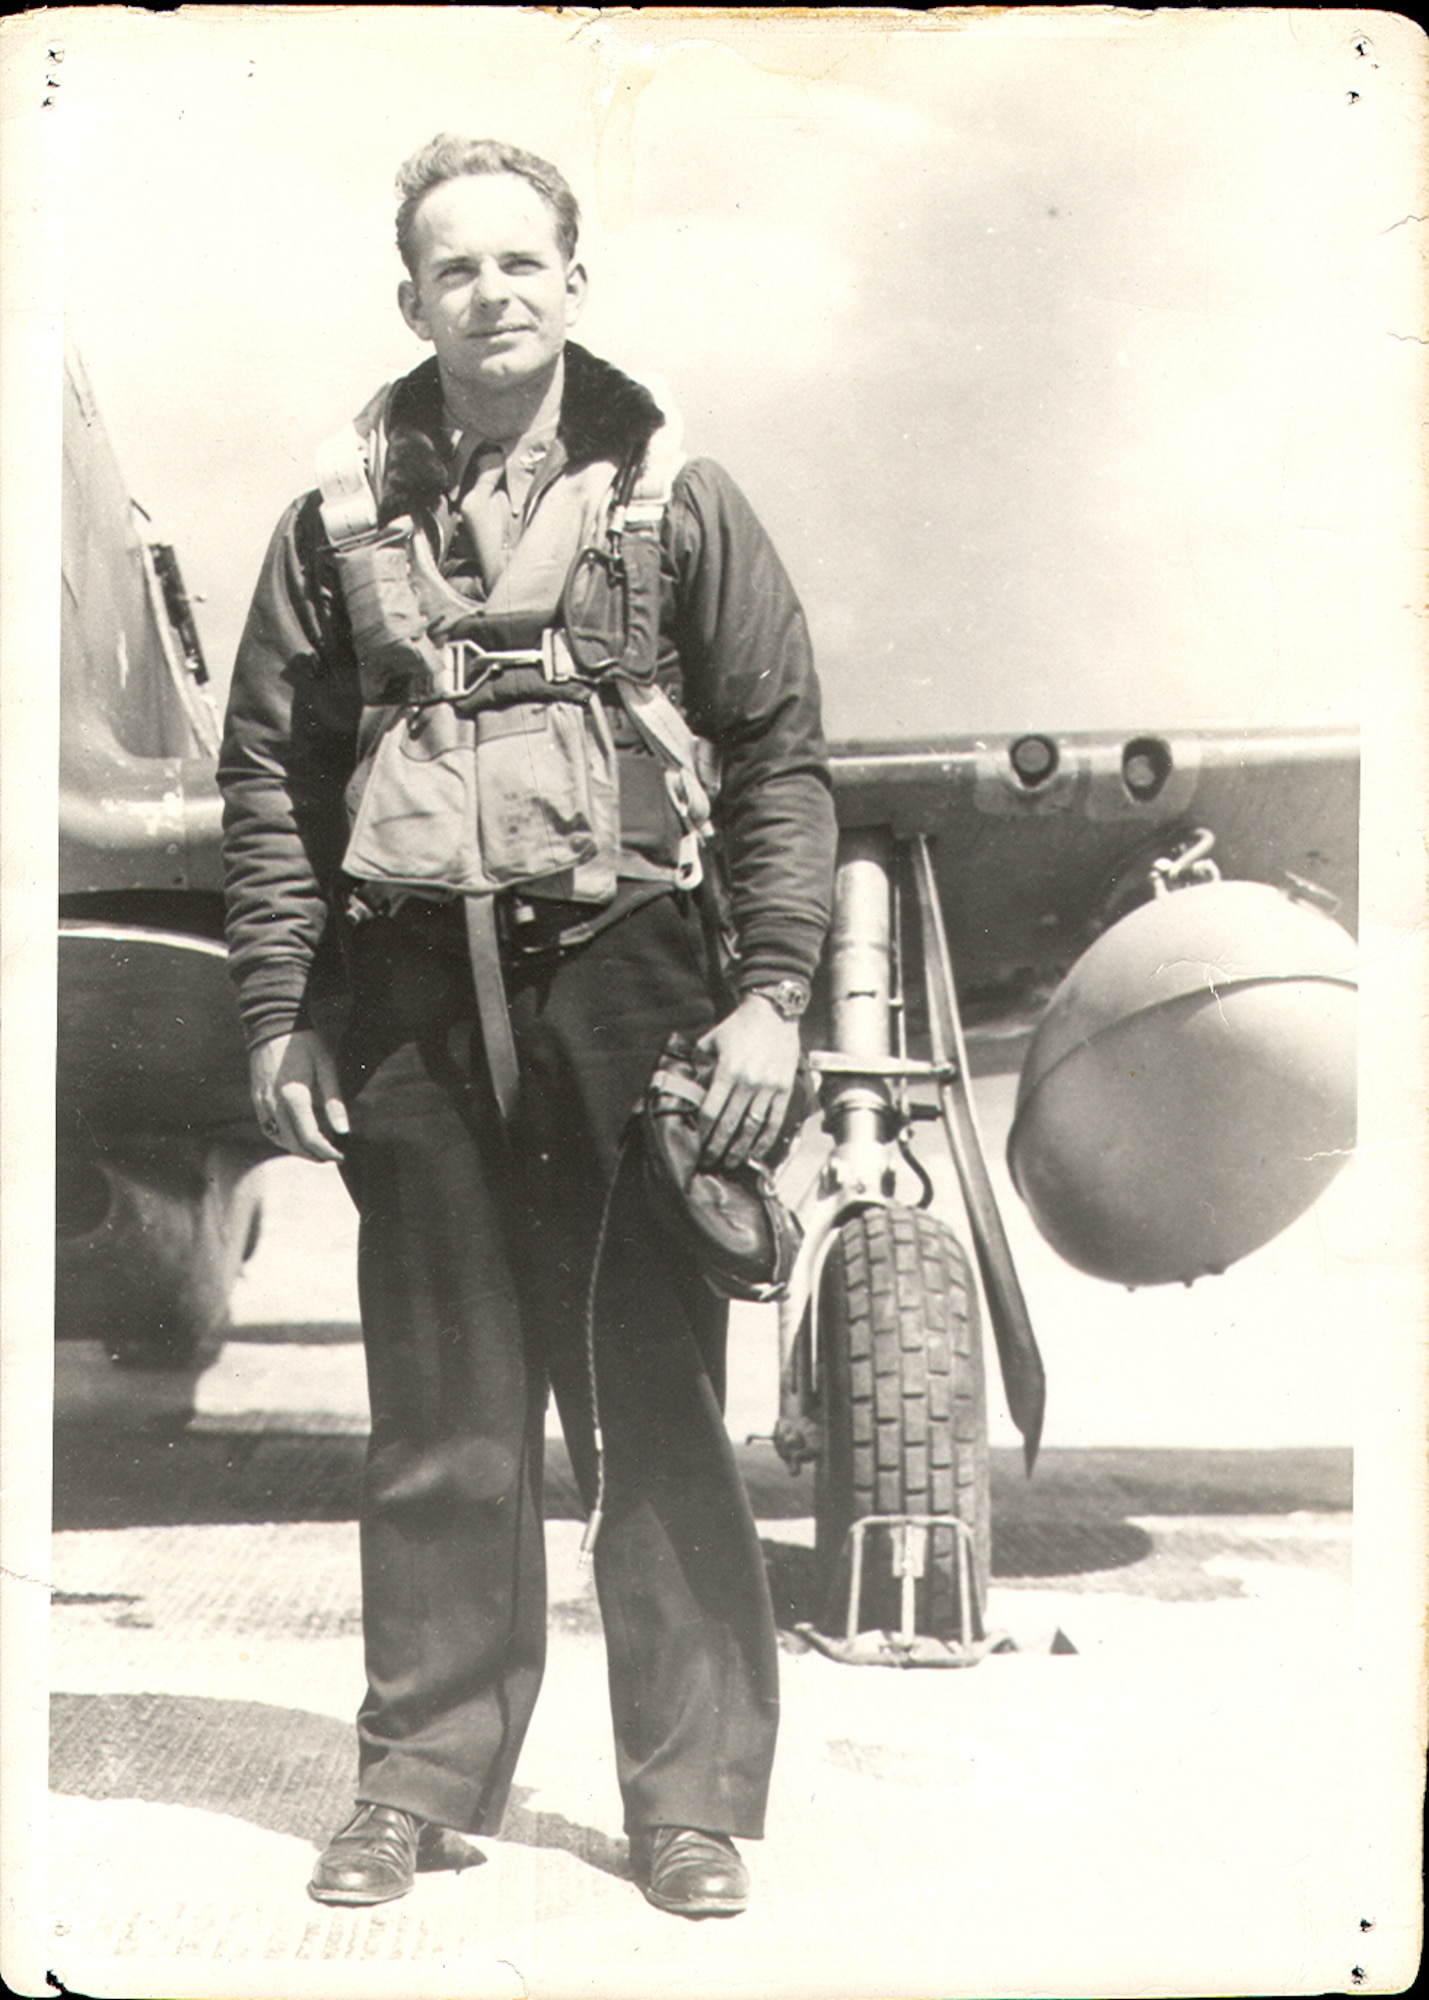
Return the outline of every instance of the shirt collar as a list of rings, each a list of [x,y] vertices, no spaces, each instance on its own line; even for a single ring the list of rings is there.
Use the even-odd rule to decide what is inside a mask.
[[[546,394],[530,424],[518,436],[507,438],[486,438],[453,424],[444,407],[443,420],[450,447],[449,468],[450,491],[455,494],[461,490],[474,452],[493,452],[501,455],[507,489],[514,504],[520,504],[539,473],[558,433],[564,386],[564,360],[562,356]]]

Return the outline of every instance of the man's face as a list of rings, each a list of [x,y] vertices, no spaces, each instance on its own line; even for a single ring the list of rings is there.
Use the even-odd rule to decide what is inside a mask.
[[[424,198],[417,212],[413,237],[417,271],[399,287],[399,304],[409,328],[434,345],[445,381],[476,390],[504,390],[535,382],[551,370],[585,297],[585,274],[579,264],[567,262],[557,241],[555,216],[535,189],[522,178],[508,174],[468,175],[439,185]]]

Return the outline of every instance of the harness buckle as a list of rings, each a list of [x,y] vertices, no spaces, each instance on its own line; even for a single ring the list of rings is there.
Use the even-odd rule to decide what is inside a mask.
[[[437,699],[460,698],[474,693],[494,675],[508,668],[523,667],[544,668],[543,649],[486,649],[477,640],[457,639],[445,642],[441,649],[446,671],[447,686],[437,695]]]

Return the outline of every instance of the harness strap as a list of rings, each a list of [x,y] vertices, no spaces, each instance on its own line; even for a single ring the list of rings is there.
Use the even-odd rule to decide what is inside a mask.
[[[636,680],[626,672],[613,675],[626,714],[644,742],[663,764],[667,793],[683,828],[675,869],[676,885],[687,891],[698,888],[704,876],[700,847],[713,837],[710,795],[718,783],[712,747],[698,737],[664,689],[654,679]],[[630,494],[611,509],[610,530],[617,547],[624,535],[642,536],[658,544],[676,476],[685,462],[682,427],[668,397],[660,399],[672,413],[651,438]]]
[[[519,1088],[519,1067],[507,1003],[493,895],[468,895],[462,897],[468,949],[488,1067],[501,1118],[509,1126],[514,1116]]]
[[[356,545],[378,529],[378,512],[362,437],[351,423],[321,445],[316,455],[315,468],[322,498],[321,513],[324,528],[333,547],[338,550]]]
[[[656,682],[638,683],[621,674],[615,679],[625,711],[647,745],[663,762],[666,788],[683,828],[676,865],[677,886],[689,891],[699,887],[703,874],[699,845],[713,836],[710,799],[699,768],[699,740],[666,692]]]
[[[613,507],[610,522],[611,531],[618,536],[626,529],[659,534],[675,479],[685,461],[682,422],[671,398],[663,394],[660,399],[667,413],[664,422],[651,436],[634,482],[624,499]]]

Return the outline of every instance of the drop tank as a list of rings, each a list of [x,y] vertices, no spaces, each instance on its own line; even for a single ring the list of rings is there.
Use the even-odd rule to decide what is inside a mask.
[[[1040,1021],[1022,1071],[1007,1152],[1013,1180],[1045,1238],[1077,1269],[1129,1286],[1185,1281],[1221,1270],[1278,1234],[1322,1194],[1353,1147],[1356,1127],[1355,942],[1325,913],[1263,883],[1214,881],[1163,893],[1117,922],[1077,960]]]

